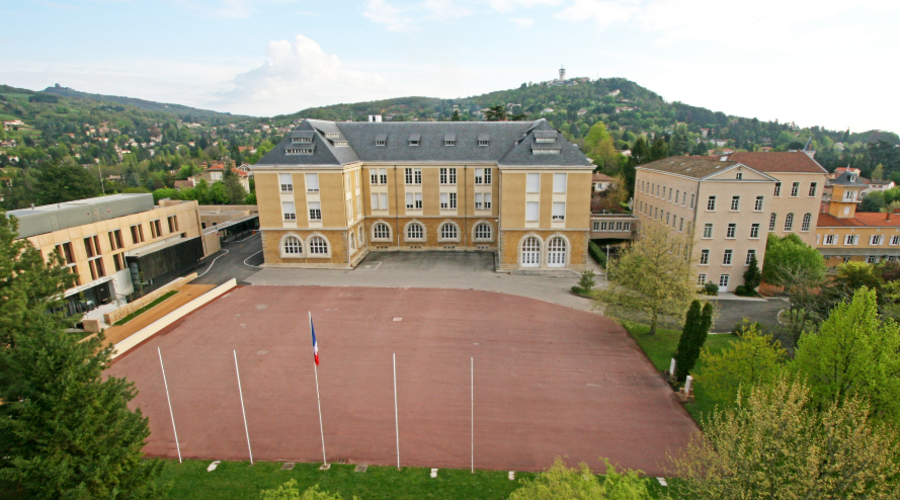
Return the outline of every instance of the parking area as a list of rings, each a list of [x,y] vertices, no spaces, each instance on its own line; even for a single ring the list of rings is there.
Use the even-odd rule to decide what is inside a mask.
[[[744,318],[760,323],[765,326],[774,326],[778,324],[777,316],[780,311],[789,308],[789,303],[781,298],[771,298],[763,301],[722,300],[714,301],[719,313],[712,331],[718,333],[730,332],[734,326]]]
[[[468,468],[473,456],[476,469],[541,470],[562,456],[572,465],[582,461],[596,465],[599,456],[652,475],[662,475],[666,451],[680,451],[696,427],[675,396],[624,329],[605,317],[522,297],[471,290],[242,286],[196,311],[114,362],[108,373],[134,381],[139,392],[133,403],[148,417],[151,433],[145,450],[149,455],[177,457],[175,442],[157,348],[162,354],[181,451],[185,457],[247,460],[249,453],[241,407],[242,397],[254,459],[312,462],[322,460],[313,358],[306,311],[312,311],[320,354],[318,374],[325,441],[329,461],[389,465],[397,463],[397,428],[402,466]],[[395,408],[392,356],[396,354],[396,413]],[[242,388],[240,393],[233,351],[237,353]]]

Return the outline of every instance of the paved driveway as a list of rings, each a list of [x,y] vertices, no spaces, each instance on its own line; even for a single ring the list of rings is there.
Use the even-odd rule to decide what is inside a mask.
[[[718,317],[712,331],[719,333],[731,331],[735,324],[745,318],[770,326],[777,325],[777,316],[780,311],[789,307],[787,302],[779,298],[772,298],[765,301],[715,300],[718,311]]]
[[[303,285],[388,287],[407,288],[442,288],[484,290],[510,294],[533,298],[586,311],[592,310],[592,301],[572,295],[569,291],[579,280],[575,274],[560,276],[532,275],[514,275],[494,272],[493,254],[486,252],[375,252],[370,254],[353,270],[273,268],[262,269],[245,280],[252,285],[296,286]]]
[[[245,280],[259,270],[258,265],[262,263],[261,244],[261,238],[259,233],[243,240],[225,243],[220,251],[204,259],[203,264],[197,269],[198,277],[193,284],[209,284],[216,285],[224,283],[232,278],[236,278],[239,284],[247,284]]]

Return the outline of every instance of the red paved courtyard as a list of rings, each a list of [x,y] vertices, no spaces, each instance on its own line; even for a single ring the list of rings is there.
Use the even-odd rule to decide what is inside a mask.
[[[311,343],[306,311],[312,311],[320,352],[319,380],[328,461],[396,465],[392,354],[396,353],[401,464],[405,466],[469,468],[470,462],[470,358],[474,356],[474,459],[476,469],[535,470],[547,468],[558,455],[597,468],[600,456],[620,465],[660,476],[667,449],[680,450],[696,426],[623,327],[602,316],[522,297],[470,290],[241,286],[183,319],[116,361],[107,373],[134,381],[140,393],[133,402],[149,417],[151,435],[145,450],[149,455],[177,457],[157,350],[161,347],[183,457],[246,461],[248,454],[232,350],[237,351],[251,443],[255,460],[322,461]]]

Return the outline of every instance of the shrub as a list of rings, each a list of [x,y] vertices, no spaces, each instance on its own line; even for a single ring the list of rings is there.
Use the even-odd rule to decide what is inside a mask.
[[[602,249],[595,242],[589,242],[589,253],[593,259],[605,269],[607,268],[607,264],[606,257]]]
[[[708,295],[715,296],[719,295],[718,294],[718,287],[715,283],[709,282],[707,282],[704,286],[704,293]]]
[[[748,295],[747,289],[744,285],[741,285],[737,286],[734,293],[739,296],[743,296],[750,295],[749,293]]]
[[[594,281],[595,274],[593,270],[588,269],[583,272],[579,281],[578,286],[581,289],[589,292],[595,285],[595,279]]]

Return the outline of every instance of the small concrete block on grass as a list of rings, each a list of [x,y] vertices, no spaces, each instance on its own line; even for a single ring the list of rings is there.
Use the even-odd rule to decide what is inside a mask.
[[[291,470],[293,469],[295,464],[292,462],[286,462],[282,465],[281,469],[286,471]]]
[[[367,470],[367,464],[359,464],[355,466],[354,472],[361,473],[365,473]]]
[[[219,461],[214,461],[207,467],[207,471],[210,472],[214,471],[221,462]]]

